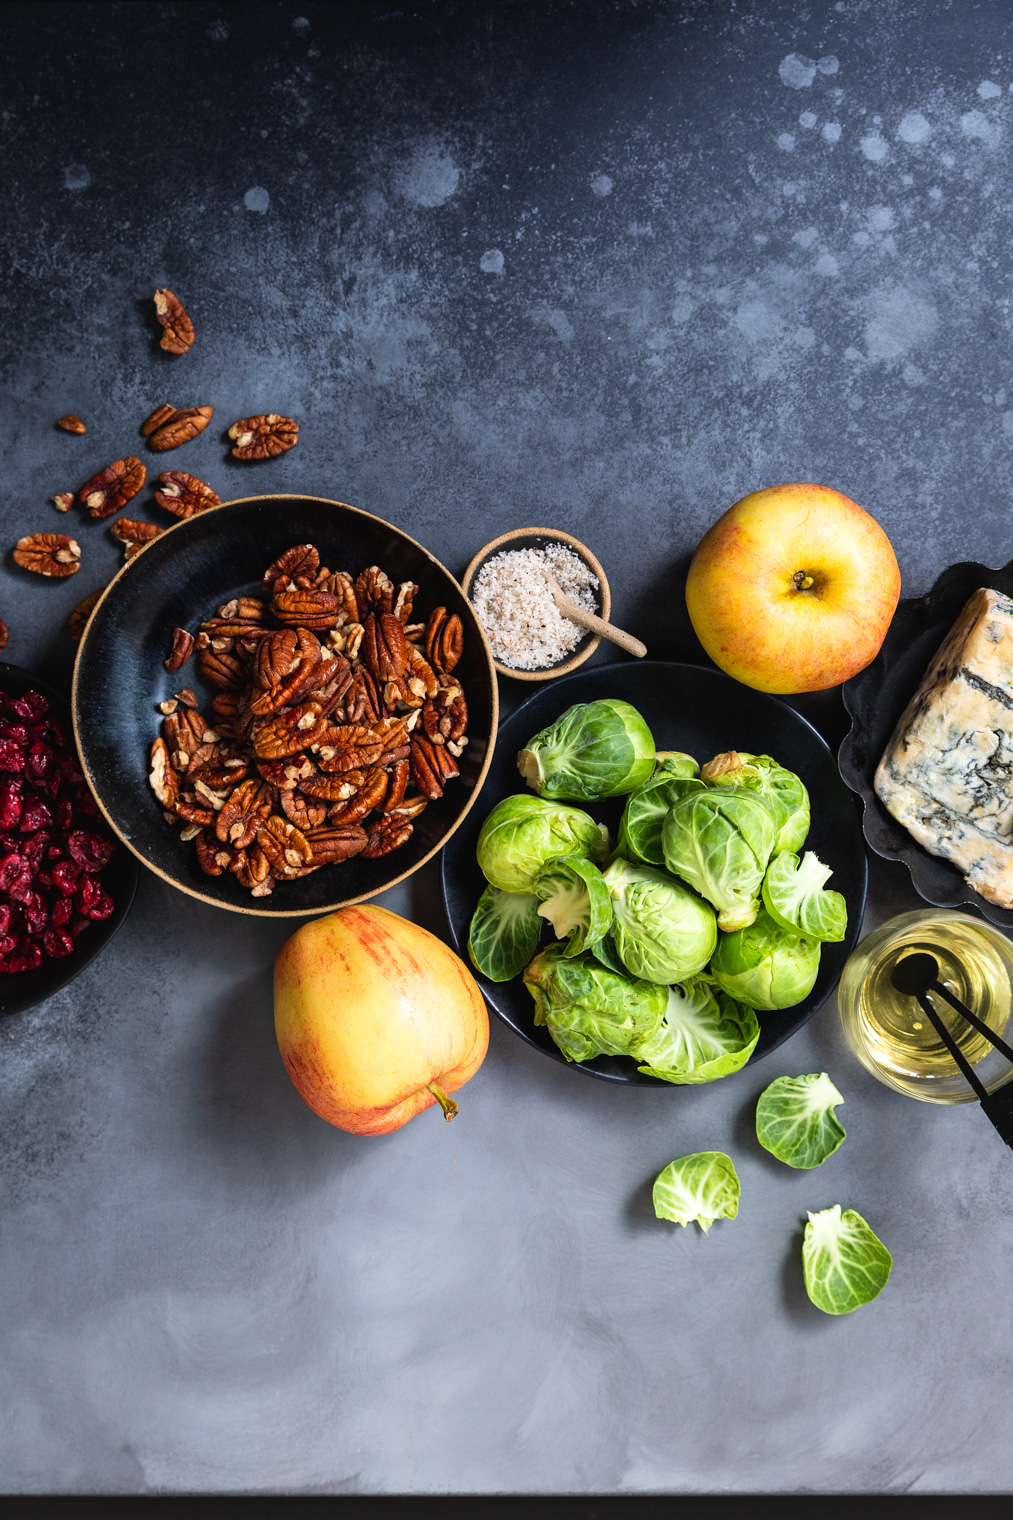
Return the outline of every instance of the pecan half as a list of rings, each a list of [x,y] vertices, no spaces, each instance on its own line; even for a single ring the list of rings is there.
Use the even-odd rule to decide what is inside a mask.
[[[458,615],[449,613],[446,607],[440,606],[433,609],[426,624],[425,641],[426,654],[430,664],[449,674],[459,661],[463,652],[463,626]]]
[[[246,683],[246,672],[244,663],[233,653],[228,650],[217,651],[213,646],[202,650],[198,662],[201,673],[211,686],[218,691],[239,691]]]
[[[164,739],[159,736],[151,743],[149,785],[163,807],[174,810],[179,794],[179,775],[171,765],[169,751]]]
[[[415,819],[428,805],[429,799],[418,793],[407,795],[397,807],[388,811],[402,818]]]
[[[195,755],[205,741],[204,737],[208,730],[208,724],[197,710],[184,709],[164,718],[162,727],[165,739],[174,764],[180,755],[186,756],[186,764]]]
[[[384,711],[379,691],[374,678],[364,667],[358,667],[353,672],[352,679],[344,700],[346,719],[352,723],[370,723],[379,721]]]
[[[196,788],[199,782],[216,792],[233,788],[246,779],[249,767],[246,760],[240,756],[217,754],[198,764],[199,753],[192,758],[187,770],[187,785]],[[204,746],[201,748],[214,748],[211,746]]]
[[[317,773],[308,775],[299,781],[299,788],[307,797],[330,803],[345,803],[355,796],[364,784],[366,773],[360,769],[347,772]]]
[[[319,568],[319,552],[313,544],[299,544],[288,549],[271,564],[264,573],[262,583],[265,592],[272,592],[276,582],[280,581],[284,584],[304,578],[307,586],[312,584]]]
[[[9,631],[5,622],[0,618],[0,650],[5,649],[9,640]]]
[[[236,873],[239,884],[253,891],[254,895],[266,895],[264,888],[269,885],[270,865],[266,855],[257,846],[247,851],[246,864]]]
[[[147,473],[145,465],[134,456],[129,456],[116,461],[90,479],[79,491],[78,498],[95,519],[110,516],[124,506],[137,495],[144,485]]]
[[[65,513],[70,510],[74,503],[75,497],[74,492],[63,492],[52,495],[51,499],[58,511]]]
[[[314,742],[328,731],[327,721],[322,717],[319,706],[312,703],[302,703],[290,707],[263,722],[254,733],[254,750],[259,759],[279,760],[313,746]]]
[[[275,591],[271,604],[271,610],[276,619],[284,625],[319,630],[334,628],[338,615],[338,599],[330,593],[311,589],[298,589],[290,591]]]
[[[19,539],[13,551],[14,561],[21,567],[46,577],[61,578],[76,574],[80,568],[81,550],[76,541],[63,534],[37,533]]]
[[[143,521],[120,518],[111,525],[110,532],[115,539],[126,546],[128,560],[148,543],[165,531],[161,526]]]
[[[232,455],[240,459],[249,460],[272,458],[293,448],[298,441],[299,425],[293,419],[277,414],[261,414],[235,422],[228,430],[228,436],[233,442]]]
[[[159,474],[161,489],[154,492],[155,502],[177,518],[186,518],[221,504],[221,500],[211,487],[197,477],[182,471],[166,471]]]
[[[312,800],[304,796],[299,790],[282,792],[280,796],[281,806],[286,819],[305,832],[324,823],[327,813],[326,803]]]
[[[360,620],[364,619],[370,612],[392,612],[395,593],[394,585],[380,567],[374,565],[367,568],[360,573],[355,582],[355,594]]]
[[[206,804],[193,792],[182,792],[174,805],[173,811],[188,823],[202,828],[214,823],[215,817],[215,809]]]
[[[410,650],[400,621],[391,613],[369,614],[364,621],[364,634],[361,649],[362,660],[376,679],[381,682],[402,676],[410,665]]]
[[[67,414],[58,420],[56,426],[72,434],[82,435],[86,433],[86,425],[80,418],[73,414]]]
[[[162,452],[177,448],[202,433],[208,425],[215,409],[208,404],[175,411],[152,432],[148,439],[148,447],[154,451]]]
[[[312,849],[303,832],[284,818],[274,814],[265,821],[257,837],[258,846],[267,858],[273,874],[282,877],[291,875],[302,867],[312,863]]]
[[[313,747],[313,752],[322,771],[334,773],[375,766],[384,752],[384,736],[372,728],[353,724],[346,724],[326,729]]]
[[[246,860],[245,852],[219,840],[211,827],[206,827],[195,838],[196,851],[199,865],[206,875],[219,876],[227,870],[237,873],[245,866]]]
[[[427,700],[423,707],[422,720],[424,733],[435,745],[460,740],[466,730],[468,718],[467,708],[461,688],[455,683],[449,688],[441,689],[436,700]]]
[[[172,645],[169,655],[164,662],[165,669],[171,673],[178,671],[189,659],[194,647],[194,638],[188,631],[179,627],[174,627],[172,635]]]
[[[328,574],[323,580],[316,581],[317,589],[323,589],[338,597],[341,618],[338,626],[342,626],[346,623],[356,623],[361,622],[355,592],[355,582],[349,573],[340,571]]]
[[[353,822],[315,828],[307,832],[305,837],[311,851],[311,862],[315,866],[342,862],[363,851],[369,840],[365,830]]]
[[[328,811],[328,819],[333,823],[346,823],[357,822],[382,805],[387,790],[388,780],[386,771],[376,768],[367,773],[358,789],[349,798],[338,798]]]
[[[72,639],[79,641],[82,636],[91,613],[102,595],[105,588],[100,587],[88,596],[72,611],[67,620],[66,629]]]
[[[217,838],[238,848],[247,848],[256,839],[261,827],[272,812],[271,790],[262,780],[250,779],[241,782],[231,794],[218,813],[215,826]]]
[[[272,634],[259,642],[253,662],[253,680],[262,691],[267,691],[281,683],[296,670],[300,662],[298,650],[299,640],[295,629],[286,629]],[[317,640],[317,658],[319,660],[319,644]]]
[[[410,773],[410,763],[408,759],[404,759],[395,763],[389,772],[389,784],[387,794],[381,805],[381,812],[390,813],[400,806],[404,798],[408,785]]]
[[[443,795],[444,781],[460,773],[455,758],[447,752],[445,745],[437,746],[424,736],[413,735],[411,742],[411,778],[418,791],[431,801]]]
[[[256,769],[262,779],[279,791],[293,790],[298,787],[304,789],[308,780],[316,775],[316,767],[306,754],[297,754],[277,760],[256,759]]]
[[[419,588],[417,584],[410,582],[405,582],[398,586],[392,608],[392,613],[404,625],[409,624],[415,596],[417,595]]]
[[[363,858],[379,858],[403,846],[413,833],[413,826],[410,821],[396,814],[383,814],[367,828],[368,841],[364,849],[360,852]]]
[[[157,318],[164,330],[160,342],[161,349],[177,355],[187,352],[194,342],[195,335],[193,323],[178,297],[169,289],[159,289],[154,292],[155,309]]]
[[[140,429],[142,436],[149,437],[170,418],[176,415],[176,408],[167,402],[157,408],[142,424]]]

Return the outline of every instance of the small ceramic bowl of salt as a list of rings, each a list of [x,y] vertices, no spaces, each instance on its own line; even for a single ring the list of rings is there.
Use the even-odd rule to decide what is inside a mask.
[[[479,551],[468,565],[461,584],[488,637],[496,669],[500,674],[525,681],[548,680],[570,672],[588,659],[601,642],[601,634],[591,633],[558,611],[550,587],[549,576],[572,602],[607,621],[611,610],[610,589],[602,566],[591,551],[571,535],[561,530],[533,527],[502,534]]]

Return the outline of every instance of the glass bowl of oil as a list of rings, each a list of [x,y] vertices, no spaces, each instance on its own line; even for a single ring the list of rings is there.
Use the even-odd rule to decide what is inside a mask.
[[[838,1001],[845,1037],[859,1060],[878,1080],[921,1101],[949,1104],[973,1102],[977,1098],[915,998],[899,993],[892,984],[893,967],[910,953],[929,952],[939,964],[939,981],[981,1018],[996,1034],[1003,1037],[1010,1019],[1013,946],[1000,931],[959,911],[937,909],[910,912],[894,917],[864,938],[846,963],[839,986]],[[935,1010],[980,1081],[991,1092],[1013,1075],[1009,1062],[944,999],[929,992]]]

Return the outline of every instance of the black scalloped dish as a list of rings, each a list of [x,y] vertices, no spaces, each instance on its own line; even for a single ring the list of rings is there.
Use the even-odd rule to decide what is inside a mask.
[[[999,927],[1013,928],[1013,911],[989,903],[976,892],[953,864],[926,851],[888,812],[874,791],[874,774],[896,724],[925,673],[929,663],[972,593],[985,586],[1013,598],[1013,560],[998,570],[969,561],[948,566],[925,596],[901,601],[880,652],[872,663],[844,685],[842,695],[853,724],[838,753],[842,778],[864,802],[863,829],[868,846],[885,859],[901,861],[908,869],[916,892],[928,903],[945,908],[971,908]]]

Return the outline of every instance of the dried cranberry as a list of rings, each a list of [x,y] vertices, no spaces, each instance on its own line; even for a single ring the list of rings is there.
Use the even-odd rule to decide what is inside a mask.
[[[23,750],[14,740],[0,739],[0,771],[18,775],[25,770],[25,756]]]
[[[45,900],[39,892],[32,892],[26,898],[22,906],[22,913],[25,927],[30,935],[37,936],[41,935],[48,926],[50,920],[48,907]]]
[[[72,935],[60,928],[53,927],[47,930],[43,937],[42,944],[47,955],[54,958],[61,957],[71,954],[74,948],[74,941]]]
[[[72,900],[68,897],[58,897],[50,906],[50,923],[57,928],[64,928],[70,921],[74,912],[74,906]]]
[[[38,868],[51,838],[48,831],[41,829],[21,841],[19,849],[22,858],[26,860],[34,873]]]
[[[30,880],[30,871],[25,861],[20,854],[11,852],[0,858],[0,890],[14,895],[14,888],[25,879]]]
[[[57,843],[48,845],[46,852],[46,859],[51,862],[55,862],[63,858],[65,851],[61,844]]]
[[[81,872],[81,867],[72,861],[62,861],[53,867],[51,874],[53,887],[64,896],[70,896],[76,889]]]
[[[23,805],[22,790],[23,784],[20,780],[16,780],[0,784],[0,829],[12,829],[17,827]]]
[[[115,848],[113,841],[92,831],[78,830],[69,833],[68,844],[71,856],[87,872],[96,872],[102,869],[110,860]]]
[[[76,760],[71,756],[61,756],[60,761],[61,771],[65,781],[73,787],[82,787],[84,782],[83,774]]]
[[[20,822],[20,832],[24,834],[51,827],[53,821],[52,813],[48,805],[41,797],[33,796],[27,799],[23,806]]]
[[[8,740],[15,743],[21,748],[27,750],[29,745],[28,729],[24,724],[7,720],[0,720],[0,740]]]
[[[42,960],[42,948],[39,942],[30,938],[26,935],[19,938],[16,946],[2,965],[7,972],[14,974],[37,969]]]
[[[100,891],[98,895],[83,912],[88,919],[95,920],[103,920],[108,918],[114,910],[114,904],[112,899],[107,893]]]
[[[0,939],[0,957],[7,957],[16,947],[18,942],[16,934],[6,933]]]
[[[49,700],[39,692],[31,690],[24,694],[20,701],[26,710],[23,715],[32,720],[37,720],[49,714]]]
[[[54,794],[63,781],[57,754],[50,746],[36,740],[29,748],[27,758],[27,772],[36,785],[48,793]]]
[[[6,936],[10,927],[11,915],[11,910],[9,905],[5,904],[0,904],[0,936]]]

